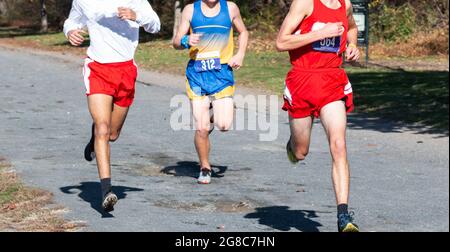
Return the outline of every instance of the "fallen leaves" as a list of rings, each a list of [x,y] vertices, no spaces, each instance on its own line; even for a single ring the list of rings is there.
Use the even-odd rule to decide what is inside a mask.
[[[0,231],[8,230],[9,231],[24,231],[28,232],[33,231],[58,232],[75,231],[81,228],[85,224],[74,222],[70,222],[64,219],[61,215],[65,212],[62,207],[48,207],[48,205],[53,203],[52,199],[53,195],[48,191],[26,187],[19,180],[11,165],[4,157],[0,157]]]

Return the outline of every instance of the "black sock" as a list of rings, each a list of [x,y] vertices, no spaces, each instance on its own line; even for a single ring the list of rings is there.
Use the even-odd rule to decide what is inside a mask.
[[[111,178],[104,178],[106,179],[101,179],[101,186],[102,196],[104,196],[111,191],[112,187],[111,182]]]
[[[337,208],[338,212],[338,216],[342,214],[348,214],[348,204],[341,204],[340,206],[339,204]]]

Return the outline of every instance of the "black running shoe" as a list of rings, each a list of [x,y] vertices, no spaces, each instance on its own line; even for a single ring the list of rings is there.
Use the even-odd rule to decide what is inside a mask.
[[[102,206],[103,210],[106,212],[110,212],[114,211],[114,206],[118,201],[118,197],[111,191],[110,191],[103,197]]]
[[[338,217],[338,231],[341,232],[359,232],[359,228],[353,221],[353,217],[354,213],[352,211],[351,213],[345,214],[340,214]]]
[[[95,157],[95,151],[94,147],[95,139],[95,124],[92,124],[91,137],[90,141],[89,142],[86,146],[84,151],[84,155],[85,159],[89,162],[93,161],[93,160]]]

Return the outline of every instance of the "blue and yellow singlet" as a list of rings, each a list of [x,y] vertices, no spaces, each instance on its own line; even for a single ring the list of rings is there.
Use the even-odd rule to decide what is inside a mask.
[[[226,0],[219,0],[220,10],[219,14],[213,17],[209,17],[205,16],[201,8],[202,0],[196,0],[194,3],[194,10],[190,28],[191,34],[201,34],[200,42],[197,47],[192,47],[189,52],[190,60],[186,70],[188,95],[191,99],[208,95],[218,98],[233,96],[234,92],[234,82],[233,71],[228,65],[229,60],[233,57],[234,53],[233,26]]]

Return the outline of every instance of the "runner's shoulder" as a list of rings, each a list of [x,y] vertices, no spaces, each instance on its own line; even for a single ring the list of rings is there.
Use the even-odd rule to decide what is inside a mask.
[[[186,15],[184,16],[189,17],[189,20],[192,16],[194,11],[194,4],[192,3],[187,5],[186,5],[183,10],[183,15]]]
[[[314,4],[314,0],[294,0],[292,3],[292,5],[299,5],[305,7],[313,7]]]
[[[228,8],[239,9],[239,8],[236,3],[231,1],[227,1]]]
[[[76,4],[84,4],[90,1],[88,0],[73,0],[73,3]]]
[[[240,11],[238,5],[235,3],[231,1],[227,1],[227,5],[230,12],[232,13],[236,13]]]
[[[184,8],[183,11],[193,11],[194,7],[194,5],[192,2],[191,4],[187,4]]]
[[[348,11],[352,10],[352,5],[351,0],[345,0],[346,8],[347,12]]]
[[[302,13],[308,16],[313,12],[314,6],[314,0],[294,0],[291,5],[291,11],[293,11],[298,14]]]
[[[89,3],[89,0],[73,0],[72,2],[72,6],[79,8],[87,7]]]

